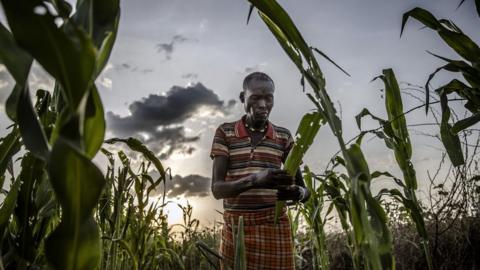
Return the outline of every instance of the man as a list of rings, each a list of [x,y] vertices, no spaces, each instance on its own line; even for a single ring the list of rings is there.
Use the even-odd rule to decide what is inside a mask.
[[[243,84],[243,90],[240,94],[240,100],[244,104],[245,114],[241,119],[235,122],[222,124],[217,128],[212,146],[211,155],[213,162],[212,193],[216,199],[223,199],[224,211],[224,224],[220,252],[223,258],[222,268],[232,267],[234,260],[234,246],[232,228],[238,224],[238,218],[243,215],[247,266],[247,269],[294,269],[294,263],[293,246],[289,220],[284,208],[277,224],[273,224],[276,200],[284,200],[294,202],[307,200],[309,195],[299,170],[294,178],[285,171],[280,169],[293,145],[293,139],[291,134],[287,129],[273,125],[268,119],[274,104],[274,82],[267,74],[259,72],[254,72],[245,77]]]

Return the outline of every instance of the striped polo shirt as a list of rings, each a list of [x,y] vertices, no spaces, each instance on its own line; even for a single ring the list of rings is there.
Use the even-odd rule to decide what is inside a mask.
[[[286,158],[293,144],[293,139],[291,133],[285,128],[274,125],[270,122],[268,122],[266,133],[261,141],[256,145],[252,145],[250,137],[244,123],[245,115],[239,121],[221,124],[215,132],[210,155],[212,159],[216,156],[224,156],[228,157],[228,166],[225,181],[233,181],[254,173],[270,168],[279,169]],[[276,189],[251,189],[231,198],[224,198],[223,203],[225,210],[237,210],[246,211],[256,210],[273,207],[276,201]]]

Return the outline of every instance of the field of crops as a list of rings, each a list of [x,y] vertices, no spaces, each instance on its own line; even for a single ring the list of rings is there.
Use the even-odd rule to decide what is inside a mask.
[[[0,210],[0,269],[218,269],[222,258],[218,254],[221,225],[203,226],[193,215],[194,208],[190,204],[182,205],[183,221],[173,226],[167,222],[165,187],[160,197],[154,192],[162,189],[172,173],[142,141],[134,138],[105,138],[106,123],[104,109],[95,81],[107,64],[116,39],[121,12],[119,0],[78,0],[75,9],[65,0],[0,0],[9,26],[0,24],[0,61],[16,82],[5,105],[5,112],[13,123],[0,141],[0,184],[2,195]],[[286,160],[285,169],[293,174],[301,166],[306,185],[312,195],[307,202],[289,207],[297,269],[480,269],[480,177],[478,168],[480,137],[475,125],[480,121],[480,47],[451,20],[438,18],[426,9],[415,8],[403,14],[401,32],[414,19],[436,34],[458,55],[455,60],[431,54],[445,63],[432,74],[425,73],[426,85],[401,88],[392,69],[384,69],[376,79],[384,92],[386,119],[375,116],[365,107],[355,118],[360,132],[353,139],[345,138],[341,118],[327,91],[326,80],[316,57],[324,58],[348,74],[319,49],[308,44],[288,14],[276,1],[248,0],[251,8],[245,12],[249,19],[257,14],[298,70],[302,87],[315,109],[304,116],[298,126],[295,145]],[[425,110],[433,116],[445,153],[435,173],[429,176],[425,199],[418,199],[417,166],[411,161],[413,152],[406,115],[414,110]],[[321,129],[328,130],[338,144],[339,150],[323,171],[314,171],[301,161]],[[371,135],[385,143],[385,152],[392,152],[401,175],[373,170],[362,149],[362,140]],[[28,81],[33,61],[41,65],[55,80],[54,89],[38,90],[32,103]],[[243,224],[240,218],[235,237],[235,270],[246,269]],[[448,71],[451,80],[437,89],[430,89],[430,82],[440,71]],[[401,94],[406,91],[422,101],[423,105],[405,110]],[[396,186],[373,192],[370,184],[378,178],[390,179]],[[367,117],[378,123],[378,128],[362,130],[362,120]],[[98,154],[107,160],[108,168],[99,168],[92,160]],[[480,18],[480,1],[475,0],[476,13]],[[452,107],[453,102],[460,102],[465,108]]]

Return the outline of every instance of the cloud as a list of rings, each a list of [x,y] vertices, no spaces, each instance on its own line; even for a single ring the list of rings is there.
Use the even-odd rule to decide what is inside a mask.
[[[267,64],[266,62],[263,62],[256,65],[247,67],[243,70],[244,71],[239,73],[244,73],[248,74],[257,71],[264,71]]]
[[[190,41],[197,41],[194,39],[188,38],[184,36],[180,35],[175,35],[169,43],[160,43],[156,45],[157,52],[161,53],[165,53],[165,59],[167,60],[171,60],[171,57],[176,48],[177,45],[180,44]]]
[[[207,88],[201,83],[197,83],[188,87],[173,86],[169,91],[162,95],[152,94],[147,97],[129,104],[130,115],[125,116],[121,116],[111,112],[107,112],[107,123],[109,130],[117,136],[122,137],[134,136],[144,141],[152,150],[161,155],[160,158],[165,159],[169,157],[176,150],[187,155],[193,152],[195,148],[187,144],[198,141],[199,136],[186,136],[183,124],[185,121],[199,113],[210,112],[210,114],[228,114],[231,108],[236,102],[233,100],[228,101],[227,105],[211,90]]]
[[[143,140],[148,146],[151,150],[155,152],[160,154],[159,158],[162,160],[166,159],[172,155],[176,151],[177,151],[186,155],[189,155],[193,153],[195,149],[194,147],[186,144],[195,142],[199,140],[199,136],[185,136],[185,130],[183,126],[178,126],[176,127],[160,127],[160,129],[155,131],[152,133],[143,133],[147,136]]]
[[[181,196],[188,197],[205,197],[210,195],[210,190],[211,182],[210,178],[194,174],[183,177],[179,175],[174,176],[171,181],[168,179],[166,183],[167,197],[172,198]],[[163,192],[163,186],[161,186],[161,190],[157,193],[159,194]]]
[[[53,91],[54,87],[55,80],[36,62],[34,62],[30,71],[28,81],[29,79],[29,85],[30,89],[35,91],[39,89],[50,90],[48,91]]]
[[[149,73],[154,72],[154,69],[150,68],[144,68],[146,69],[142,69],[141,71],[144,75],[145,74]]]
[[[96,82],[99,85],[107,89],[111,90],[112,88],[112,84],[113,84],[111,79],[106,77],[100,77],[102,78],[98,78]]]
[[[111,65],[115,67],[113,68],[118,71],[129,71],[133,73],[134,72],[139,72],[143,74],[146,74],[151,73],[155,71],[153,68],[140,68],[139,66],[133,65],[127,62],[124,62],[120,64]]]
[[[53,90],[54,81],[50,75],[42,68],[35,62],[34,63],[29,74],[28,81],[29,87],[32,91],[36,91],[39,89],[49,90]],[[4,65],[0,64],[0,103],[4,104],[8,98],[14,87],[15,81],[8,71]],[[34,94],[31,95],[34,96]]]
[[[186,79],[190,79],[194,80],[198,78],[198,74],[196,73],[184,73],[186,74],[182,74],[181,78]]]
[[[12,81],[13,83],[13,81],[10,75],[6,69],[4,65],[0,64],[0,104],[4,104],[13,87]]]

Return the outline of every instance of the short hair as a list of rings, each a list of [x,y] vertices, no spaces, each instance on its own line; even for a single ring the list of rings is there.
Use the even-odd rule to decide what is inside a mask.
[[[270,76],[262,72],[253,72],[248,75],[245,78],[243,82],[243,89],[244,91],[248,88],[251,81],[255,80],[266,81],[271,82],[274,88],[275,88],[275,85],[273,81]]]

